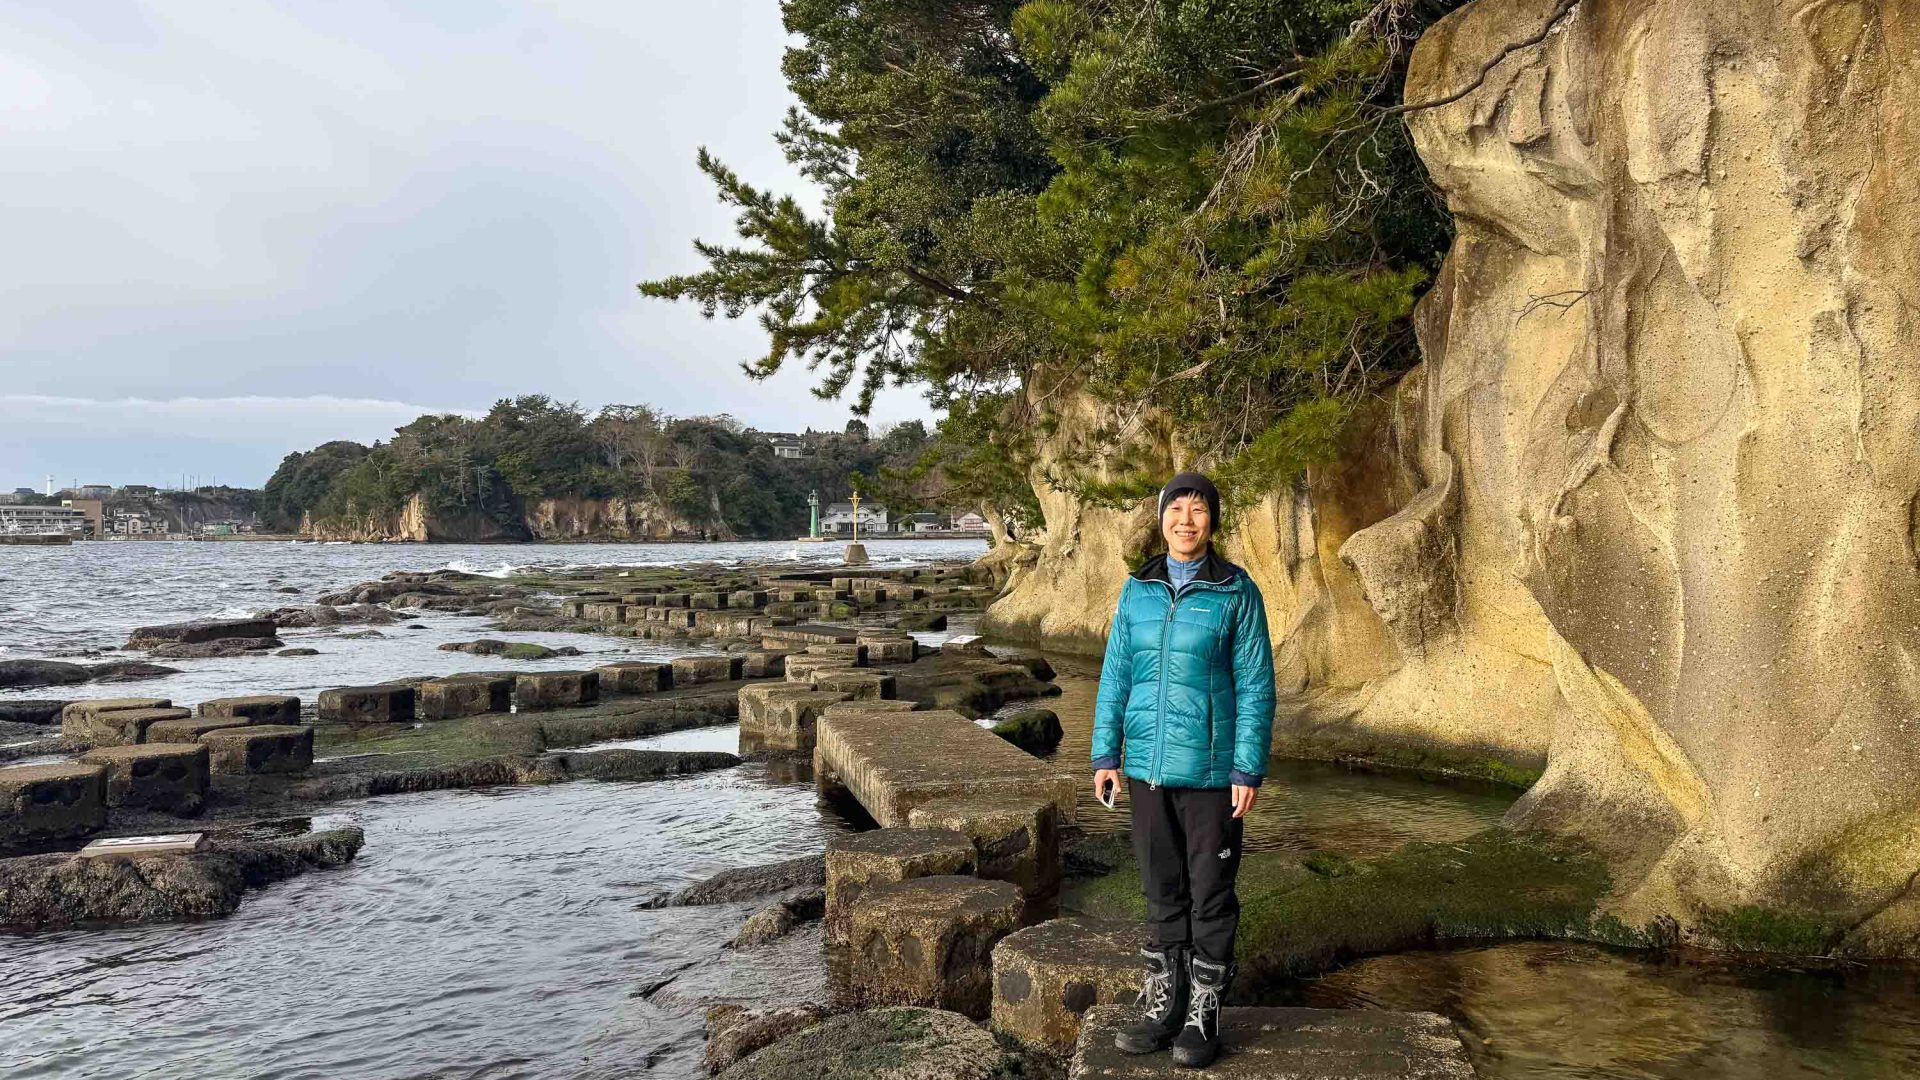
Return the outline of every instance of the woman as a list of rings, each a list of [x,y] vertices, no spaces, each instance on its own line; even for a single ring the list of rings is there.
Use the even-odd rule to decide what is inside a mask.
[[[1272,659],[1262,596],[1248,574],[1213,551],[1210,543],[1221,511],[1215,485],[1198,473],[1180,473],[1168,483],[1159,496],[1161,531],[1168,553],[1150,559],[1124,582],[1105,652],[1097,700],[1092,749],[1095,795],[1105,801],[1120,782],[1123,758],[1129,793],[1133,842],[1147,903],[1149,942],[1143,949],[1148,971],[1141,998],[1145,1015],[1116,1036],[1117,1048],[1135,1054],[1171,1047],[1176,1064],[1203,1069],[1219,1054],[1219,1006],[1231,976],[1239,907],[1235,889],[1244,817],[1253,807],[1266,769],[1274,703]]]

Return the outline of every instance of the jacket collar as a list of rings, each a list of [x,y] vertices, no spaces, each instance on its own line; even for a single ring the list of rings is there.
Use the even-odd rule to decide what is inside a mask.
[[[1242,572],[1239,567],[1218,554],[1217,550],[1211,543],[1194,580],[1217,585],[1229,584]],[[1150,558],[1132,573],[1132,577],[1144,581],[1159,581],[1171,587],[1172,582],[1167,567],[1167,554],[1161,553]]]

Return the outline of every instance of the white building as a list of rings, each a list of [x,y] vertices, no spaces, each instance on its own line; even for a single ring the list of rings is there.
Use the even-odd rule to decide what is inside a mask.
[[[821,515],[821,527],[823,534],[842,535],[852,535],[855,512],[852,502],[836,502],[830,504]],[[884,506],[863,503],[858,510],[859,531],[863,535],[878,535],[889,531],[888,512]]]
[[[115,511],[107,524],[109,534],[130,536],[163,535],[167,532],[166,521],[152,517],[146,513],[135,511]]]
[[[990,531],[988,522],[982,515],[973,511],[968,511],[954,518],[952,527],[956,531],[980,532],[985,533]]]
[[[0,533],[19,534],[64,534],[74,536],[84,536],[87,518],[84,512],[68,507],[28,506],[0,506]]]

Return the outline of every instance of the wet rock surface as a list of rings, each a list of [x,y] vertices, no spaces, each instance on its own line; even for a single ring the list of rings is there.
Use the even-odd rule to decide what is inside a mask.
[[[1221,1012],[1222,1057],[1201,1074],[1174,1066],[1168,1054],[1126,1055],[1113,1046],[1115,1033],[1134,1016],[1129,1006],[1099,1006],[1087,1013],[1069,1075],[1070,1080],[1170,1080],[1197,1075],[1220,1080],[1473,1080],[1476,1074],[1452,1023],[1438,1014],[1363,1010],[1334,1010],[1271,1008],[1227,1008]]]
[[[957,1013],[922,1008],[883,1008],[840,1015],[809,1026],[754,1053],[718,1074],[726,1080],[989,1080],[1021,1075],[1024,1071],[1019,1054],[1005,1049],[988,1033]]]
[[[36,930],[78,925],[175,921],[228,915],[238,907],[245,892],[307,871],[344,865],[356,856],[365,838],[359,829],[347,828],[285,839],[210,838],[204,851],[188,854],[83,858],[62,853],[0,860],[0,926],[15,930]]]
[[[825,856],[820,854],[809,854],[770,864],[726,870],[703,881],[682,889],[659,903],[643,906],[681,906],[731,903],[758,898],[786,890],[823,887],[826,881]]]
[[[704,1064],[709,1075],[720,1073],[749,1054],[826,1019],[832,1013],[825,1006],[803,1005],[753,1010],[730,1004],[711,1008],[706,1017],[707,1041]]]

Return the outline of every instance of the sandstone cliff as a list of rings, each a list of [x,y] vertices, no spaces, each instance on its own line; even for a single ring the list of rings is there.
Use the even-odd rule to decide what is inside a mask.
[[[318,540],[364,542],[473,543],[513,542],[527,540],[527,531],[513,523],[503,523],[490,515],[478,512],[448,513],[434,510],[420,494],[408,499],[398,512],[390,514],[369,514],[351,518],[332,518],[316,521],[309,515],[302,521],[301,534]]]
[[[318,539],[361,542],[482,543],[535,541],[548,542],[637,542],[736,538],[726,527],[705,532],[646,500],[575,498],[542,499],[527,506],[523,520],[504,522],[483,512],[444,512],[433,509],[422,495],[414,495],[395,513],[303,521],[302,534]]]
[[[603,541],[652,541],[700,539],[703,531],[648,500],[574,498],[543,499],[530,505],[527,512],[527,526],[534,539],[548,542],[578,540]],[[707,537],[716,540],[736,539],[723,524],[718,532],[708,530]]]
[[[1417,147],[1458,221],[1456,242],[1418,318],[1425,365],[1407,378],[1344,462],[1272,497],[1238,523],[1227,552],[1253,572],[1266,595],[1282,676],[1298,693],[1277,718],[1277,746],[1403,758],[1431,753],[1546,764],[1512,823],[1576,832],[1606,848],[1617,871],[1613,908],[1635,924],[1664,919],[1703,935],[1752,909],[1819,927],[1829,949],[1920,955],[1920,746],[1912,730],[1920,711],[1920,368],[1912,363],[1920,283],[1920,0],[1475,0],[1436,26],[1415,51],[1406,96]],[[1102,636],[1133,537],[1151,527],[1150,512],[1112,515],[1043,494],[1048,530],[989,617],[994,630],[1057,634],[1086,645]]]

